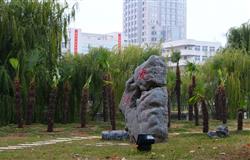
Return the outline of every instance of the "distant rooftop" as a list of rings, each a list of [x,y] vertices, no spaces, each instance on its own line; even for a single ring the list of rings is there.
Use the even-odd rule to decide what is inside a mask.
[[[221,46],[221,43],[219,42],[215,42],[203,41],[199,41],[191,39],[182,39],[184,40],[179,40],[167,42],[163,43],[163,48],[169,48],[181,46],[189,46],[204,45],[220,46]]]

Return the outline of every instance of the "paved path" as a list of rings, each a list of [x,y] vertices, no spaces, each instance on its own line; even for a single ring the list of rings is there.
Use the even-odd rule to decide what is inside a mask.
[[[40,141],[29,143],[20,144],[12,146],[2,147],[0,147],[0,152],[8,150],[15,150],[29,148],[37,146],[42,146],[47,145],[60,143],[64,142],[68,142],[84,140],[99,139],[101,138],[98,136],[89,136],[87,137],[80,137],[64,138],[58,138],[50,140],[44,141]]]

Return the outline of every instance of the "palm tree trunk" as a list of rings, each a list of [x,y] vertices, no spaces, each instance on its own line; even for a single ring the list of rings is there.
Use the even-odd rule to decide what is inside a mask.
[[[238,121],[237,130],[240,131],[244,130],[243,129],[243,115],[244,117],[243,113],[244,113],[242,109],[239,109],[238,112],[238,117],[237,115]]]
[[[47,119],[48,123],[47,132],[53,132],[54,122],[54,111],[56,103],[57,93],[57,88],[55,87],[56,88],[52,88],[52,89],[49,96],[49,103],[48,108]]]
[[[194,114],[195,118],[195,125],[198,126],[199,124],[199,112],[198,107],[196,102],[194,105],[194,110],[195,116]]]
[[[203,133],[207,133],[209,129],[209,118],[207,106],[204,99],[203,101],[202,99],[202,104],[201,105],[202,109],[203,121]]]
[[[64,100],[63,115],[63,122],[64,124],[68,123],[69,118],[68,120],[69,103],[69,99],[70,85],[68,81],[67,80],[64,84]]]
[[[181,95],[181,90],[180,86],[181,84],[180,71],[179,66],[179,62],[177,62],[176,75],[176,84],[175,88],[177,101],[178,115],[178,120],[181,120],[181,105],[180,101]]]
[[[103,86],[103,93],[102,91],[103,95],[103,118],[104,122],[107,122],[108,120],[108,98],[109,98],[108,94],[108,90],[107,87],[108,89],[108,84],[105,83],[110,80],[109,77],[109,75],[108,74],[104,74],[103,77],[103,83],[104,81]]]
[[[30,83],[28,97],[28,103],[27,112],[26,125],[31,125],[33,118],[33,112],[35,104],[36,97],[35,92],[35,82],[33,79]]]
[[[220,90],[220,102],[221,108],[220,106],[221,110],[221,116],[223,124],[226,124],[227,122],[227,111],[226,102],[226,98],[225,89],[223,85]]]
[[[188,113],[189,117],[188,115],[189,121],[193,121],[193,105],[191,104],[189,104],[189,106],[188,110],[189,108]],[[189,99],[193,97],[193,85],[189,85],[188,91],[189,95]]]
[[[87,127],[86,126],[86,120],[87,112],[88,104],[89,94],[89,90],[88,88],[84,88],[84,86],[82,90],[81,105],[80,117],[81,121],[81,128]]]
[[[221,115],[221,111],[219,103],[220,103],[219,100],[219,94],[220,96],[219,91],[219,86],[216,90],[215,95],[215,119],[220,120],[221,120],[220,113]]]
[[[15,96],[16,112],[16,116],[18,128],[23,128],[23,121],[22,117],[21,104],[21,99],[20,86],[20,82],[18,78],[16,78],[15,81]]]
[[[110,101],[109,105],[110,103],[110,120],[112,128],[112,130],[116,130],[116,119],[115,114],[116,112],[115,107],[116,109],[115,105],[115,101],[114,90],[113,91],[111,84],[109,88],[111,93],[110,96],[111,94],[109,101]]]

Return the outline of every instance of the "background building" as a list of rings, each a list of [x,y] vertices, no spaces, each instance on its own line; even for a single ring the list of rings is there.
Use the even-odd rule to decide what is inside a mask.
[[[100,47],[102,47],[111,50],[115,47],[121,48],[124,45],[126,45],[126,39],[124,38],[123,37],[121,33],[114,32],[114,33],[105,34],[101,34],[87,33],[81,32],[81,29],[77,29],[71,28],[69,30],[67,46],[66,47],[64,42],[62,42],[62,51],[64,52],[68,52],[76,54],[84,54],[88,53],[91,48]]]
[[[186,0],[124,0],[123,5],[123,31],[125,35],[128,39],[128,44],[141,44],[145,43],[152,44],[167,41],[177,40],[186,38]]]
[[[169,42],[163,43],[163,56],[170,57],[173,51],[179,51],[181,54],[181,58],[179,63],[181,67],[182,66],[186,65],[187,61],[192,62],[197,64],[201,64],[208,58],[215,55],[218,50],[221,46],[221,43],[217,42],[213,42],[199,41],[187,39],[185,40],[180,40]],[[170,60],[169,62],[169,66],[174,66],[177,64],[173,64]]]

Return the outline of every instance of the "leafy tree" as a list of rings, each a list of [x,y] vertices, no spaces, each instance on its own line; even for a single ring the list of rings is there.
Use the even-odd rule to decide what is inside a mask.
[[[244,49],[249,55],[250,53],[250,21],[247,21],[249,22],[243,24],[239,27],[231,28],[228,33],[227,36],[227,41],[228,39],[227,46],[229,48],[240,49]]]

